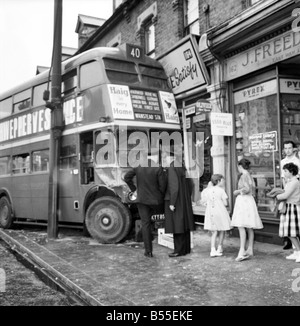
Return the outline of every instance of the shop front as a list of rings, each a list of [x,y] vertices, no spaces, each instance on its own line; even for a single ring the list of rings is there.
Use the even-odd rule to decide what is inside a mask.
[[[274,199],[267,196],[268,192],[275,187],[282,187],[280,163],[284,156],[282,149],[284,141],[291,140],[295,142],[300,150],[300,33],[292,30],[290,24],[283,28],[279,29],[268,35],[263,35],[255,42],[243,44],[243,48],[237,49],[224,55],[224,59],[219,60],[218,64],[223,70],[224,76],[223,80],[226,84],[227,90],[227,111],[233,114],[233,137],[229,137],[229,157],[230,173],[226,174],[226,179],[230,179],[231,186],[226,190],[231,194],[236,187],[238,178],[237,163],[241,158],[247,158],[251,163],[251,171],[255,182],[256,190],[255,197],[259,213],[265,228],[256,232],[256,238],[262,241],[281,244],[282,240],[278,237],[279,216]],[[234,205],[235,198],[231,197],[231,212]]]

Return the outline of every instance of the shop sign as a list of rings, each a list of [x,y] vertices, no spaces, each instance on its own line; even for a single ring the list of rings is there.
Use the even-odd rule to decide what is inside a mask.
[[[196,103],[196,115],[204,112],[211,112],[212,108],[212,107],[211,103],[206,100],[198,100]]]
[[[194,36],[190,35],[180,41],[162,57],[157,60],[162,64],[167,75],[169,84],[174,94],[177,95],[182,93],[208,84],[209,80],[208,74],[205,66],[198,52],[196,42]]]
[[[201,122],[206,120],[206,114],[204,113],[205,114],[201,114],[193,117],[193,123]]]
[[[225,80],[231,80],[276,63],[291,58],[300,54],[300,33],[298,32],[289,31],[277,37],[267,41],[257,46],[252,48],[248,51],[243,52],[232,57],[225,61]]]
[[[233,136],[233,117],[231,113],[223,113],[211,112],[211,134],[213,135],[228,136]]]
[[[281,93],[298,94],[300,93],[300,80],[292,79],[280,79],[280,91]]]
[[[188,116],[194,114],[196,111],[196,107],[194,104],[193,106],[184,108],[185,116]]]
[[[277,141],[277,131],[270,131],[270,132],[255,134],[250,136],[249,139],[249,151],[250,153],[257,152],[273,152],[278,150]]]
[[[277,82],[275,79],[270,81],[258,84],[253,86],[234,93],[234,105],[247,102],[253,100],[268,96],[277,93]]]
[[[186,129],[190,129],[191,125],[191,118],[187,118],[186,121],[185,125],[186,123]]]

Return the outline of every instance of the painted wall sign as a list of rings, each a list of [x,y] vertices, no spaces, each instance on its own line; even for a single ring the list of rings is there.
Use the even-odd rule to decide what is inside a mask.
[[[233,115],[230,113],[225,113],[211,112],[211,134],[214,135],[229,136],[233,136]]]
[[[271,131],[269,132],[256,134],[249,136],[249,151],[250,153],[257,152],[271,152],[276,151],[278,150],[277,141],[277,131]]]
[[[238,104],[247,102],[253,100],[268,96],[277,93],[277,82],[275,79],[270,81],[258,84],[234,93],[234,104]]]
[[[225,80],[231,80],[249,73],[260,69],[295,56],[300,54],[300,33],[296,33],[292,31],[289,31],[277,37],[267,41],[257,46],[252,48],[248,51],[238,54],[232,57],[225,61]]]
[[[133,120],[134,118],[133,108],[130,94],[128,86],[116,85],[108,85],[108,89],[111,103],[113,118],[116,119],[126,119]]]
[[[209,78],[204,64],[197,50],[197,46],[194,37],[191,35],[183,39],[166,54],[157,60],[163,65],[166,72],[168,79],[169,84],[172,89],[174,94],[177,95],[189,90],[205,85],[209,83]]]
[[[300,80],[294,79],[280,79],[280,92],[282,93],[299,94],[300,94]]]

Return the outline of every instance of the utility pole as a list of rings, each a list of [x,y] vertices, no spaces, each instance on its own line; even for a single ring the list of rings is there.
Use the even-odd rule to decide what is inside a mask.
[[[63,127],[63,115],[61,93],[61,84],[62,80],[61,75],[61,64],[62,60],[61,56],[62,40],[62,4],[63,0],[54,0],[54,30],[53,47],[51,89],[51,100],[49,103],[46,95],[44,93],[44,100],[46,100],[46,107],[51,109],[50,147],[49,158],[49,185],[48,218],[47,230],[48,238],[57,238],[58,232],[58,188],[59,168],[59,164],[61,140],[61,135]]]

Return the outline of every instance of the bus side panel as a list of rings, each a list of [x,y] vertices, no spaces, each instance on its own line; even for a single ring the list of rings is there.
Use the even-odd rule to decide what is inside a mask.
[[[30,176],[28,175],[21,175],[17,176],[13,176],[12,179],[12,194],[15,216],[17,218],[25,218],[34,219],[33,217],[32,202],[32,198],[30,186]]]
[[[31,185],[32,201],[33,215],[34,219],[39,220],[48,220],[48,208],[49,180],[49,175],[48,173],[44,173],[42,174],[32,174],[31,177]]]

